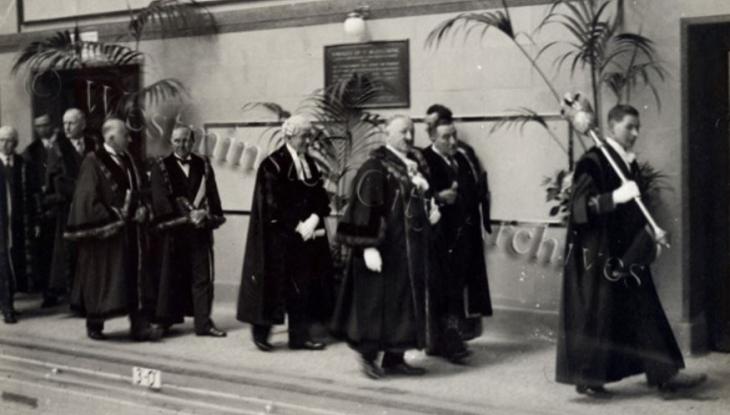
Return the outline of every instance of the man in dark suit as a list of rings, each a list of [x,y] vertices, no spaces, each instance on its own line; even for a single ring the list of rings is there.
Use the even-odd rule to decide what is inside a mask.
[[[469,328],[480,324],[481,317],[492,313],[484,256],[481,228],[483,223],[478,196],[483,189],[479,189],[479,176],[465,153],[459,151],[456,129],[449,112],[430,120],[428,133],[433,144],[422,151],[430,170],[430,184],[443,218],[434,228],[433,245],[436,251],[433,257],[434,270],[431,282],[431,316],[436,319],[428,352],[445,358],[456,363],[462,362],[469,354],[464,340],[474,337]]]
[[[153,268],[155,274],[160,277],[155,306],[157,322],[165,326],[182,321],[185,315],[194,315],[195,334],[202,336],[225,337],[226,333],[215,326],[211,318],[214,291],[213,250],[213,231],[225,221],[213,170],[206,159],[192,153],[195,139],[189,127],[179,126],[173,130],[171,140],[174,152],[166,157],[160,158],[151,171],[152,204],[154,216],[153,228],[158,237],[155,244],[158,251],[154,259],[159,261]]]
[[[0,237],[0,309],[3,315],[3,319],[6,324],[13,324],[17,322],[17,313],[14,308],[13,297],[16,291],[27,291],[28,285],[26,267],[32,261],[26,261],[26,243],[29,239],[30,230],[26,206],[26,172],[25,165],[21,157],[17,156],[14,152],[18,142],[17,131],[11,126],[1,126],[0,134],[0,227],[3,231]]]
[[[48,286],[44,302],[44,306],[52,306],[60,302],[59,298],[67,295],[70,289],[75,266],[76,248],[74,242],[68,241],[63,238],[70,205],[73,195],[81,163],[86,154],[95,151],[96,147],[94,140],[85,134],[86,122],[84,113],[76,108],[70,108],[63,114],[63,127],[64,133],[57,141],[57,151],[49,152],[46,173],[49,189],[46,199],[47,205],[54,206],[56,213],[56,221],[53,253]]]
[[[47,204],[45,199],[49,191],[46,175],[49,154],[57,147],[58,131],[54,128],[49,115],[44,114],[35,118],[33,122],[35,138],[26,148],[23,152],[23,157],[27,163],[29,176],[36,185],[31,199],[35,221],[33,248],[33,254],[35,265],[35,278],[34,289],[43,292],[45,297],[48,292],[48,288],[55,238],[55,233],[57,217],[57,212],[54,207]],[[57,304],[55,300],[48,300],[44,299],[44,304],[48,306]]]
[[[311,122],[301,114],[289,118],[282,127],[285,143],[261,163],[257,173],[239,297],[237,318],[241,321],[251,323],[254,344],[262,351],[271,351],[274,347],[268,342],[272,324],[283,324],[285,313],[288,317],[289,349],[322,350],[326,344],[311,339],[310,326],[313,321],[324,321],[330,318],[333,299],[332,262],[323,221],[330,211],[328,196],[323,186],[323,180],[312,158],[306,152],[313,133]]]

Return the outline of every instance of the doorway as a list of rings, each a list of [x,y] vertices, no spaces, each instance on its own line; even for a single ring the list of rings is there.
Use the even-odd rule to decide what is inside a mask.
[[[730,261],[728,237],[730,233],[730,144],[730,70],[730,22],[710,22],[692,21],[685,26],[684,80],[685,84],[684,120],[685,180],[686,191],[685,209],[689,209],[689,262],[685,267],[686,300],[689,304],[690,319],[703,318],[707,328],[705,343],[710,350],[730,352]]]

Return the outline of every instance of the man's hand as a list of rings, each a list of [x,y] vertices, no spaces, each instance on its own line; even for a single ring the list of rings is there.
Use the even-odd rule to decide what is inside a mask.
[[[457,192],[458,184],[455,180],[449,189],[444,190],[438,193],[438,198],[443,202],[450,205],[454,203],[456,199],[458,193]]]
[[[207,212],[203,209],[196,209],[194,210],[193,210],[189,213],[192,224],[196,226],[199,226],[207,216]]]
[[[431,200],[430,198],[430,206],[429,221],[431,225],[435,225],[440,220],[441,216],[440,210],[435,201],[436,200],[432,198]]]
[[[314,237],[314,233],[316,228],[319,223],[319,217],[315,214],[311,214],[308,219],[304,221],[299,223],[295,230],[301,235],[303,240],[306,241]]]
[[[370,271],[380,273],[382,270],[382,259],[378,250],[374,247],[370,247],[363,250],[363,256],[366,266]]]
[[[612,195],[613,201],[615,205],[622,204],[628,202],[637,197],[641,195],[637,184],[633,181],[628,181],[623,184],[617,189],[613,191]]]
[[[147,210],[145,206],[141,206],[137,208],[137,209],[134,216],[133,221],[138,223],[142,223],[146,221],[147,215]]]

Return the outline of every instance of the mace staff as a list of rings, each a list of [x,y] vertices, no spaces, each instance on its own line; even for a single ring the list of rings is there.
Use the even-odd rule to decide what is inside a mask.
[[[589,135],[598,149],[599,149],[623,184],[629,181],[620,168],[616,161],[607,150],[605,141],[599,137],[594,127],[595,116],[589,102],[579,93],[574,94],[566,93],[564,97],[564,107],[562,111],[564,116],[574,129],[580,133]],[[657,255],[661,254],[661,246],[663,245],[669,248],[670,246],[666,238],[668,233],[659,226],[643,202],[640,195],[633,198],[643,215],[652,229],[654,242],[657,244],[658,250]]]

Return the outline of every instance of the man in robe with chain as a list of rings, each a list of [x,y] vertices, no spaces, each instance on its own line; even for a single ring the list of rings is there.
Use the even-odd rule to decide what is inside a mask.
[[[426,370],[408,364],[404,357],[406,350],[424,348],[426,337],[425,296],[428,271],[430,222],[438,220],[436,212],[429,212],[428,183],[418,169],[418,162],[408,157],[412,140],[413,124],[407,116],[396,116],[388,121],[386,128],[386,144],[374,150],[359,169],[353,182],[348,207],[338,226],[337,236],[341,242],[351,247],[350,258],[336,305],[332,326],[333,335],[343,338],[359,353],[362,371],[368,378],[377,379],[389,374],[422,375]],[[380,352],[384,352],[381,364],[377,362]]]
[[[134,340],[157,340],[161,332],[150,329],[148,312],[143,306],[144,299],[148,298],[144,259],[145,237],[143,224],[147,221],[148,208],[141,192],[144,177],[140,172],[135,161],[127,151],[130,138],[124,122],[117,118],[110,118],[102,125],[103,145],[95,151],[87,155],[82,163],[70,210],[65,236],[77,242],[78,253],[76,270],[71,297],[71,306],[86,316],[87,336],[95,341],[108,339],[103,332],[105,319],[128,314],[131,322],[131,335]]]

